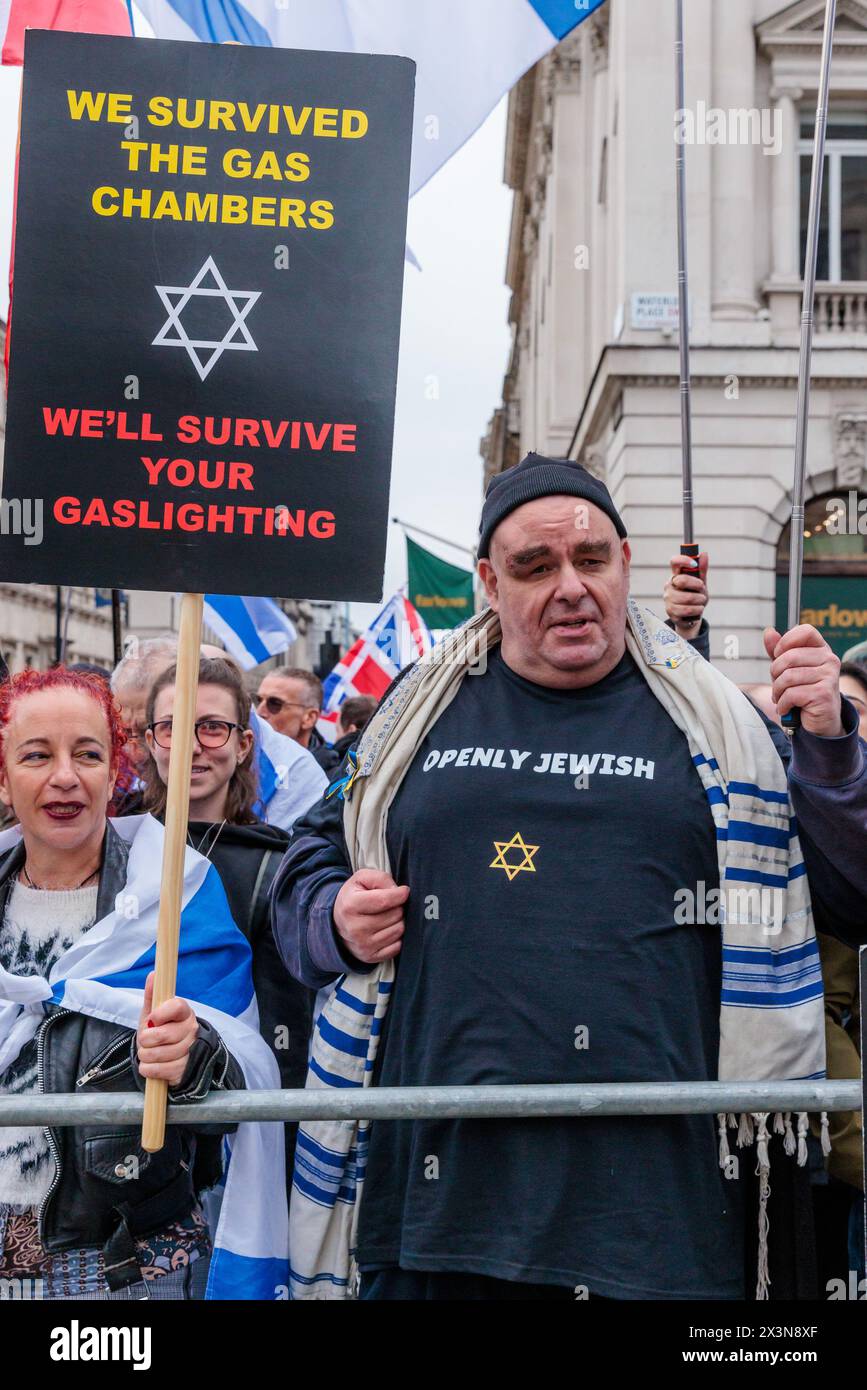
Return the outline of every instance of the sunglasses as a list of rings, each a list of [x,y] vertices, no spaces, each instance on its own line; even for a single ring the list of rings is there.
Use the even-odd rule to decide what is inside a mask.
[[[257,708],[261,709],[263,705],[269,714],[276,716],[286,707],[295,707],[305,709],[311,707],[299,702],[284,700],[274,696],[268,696],[258,693],[254,697]]]
[[[194,726],[194,738],[202,748],[217,749],[227,744],[233,730],[243,730],[241,725],[228,721],[212,719],[197,720]],[[172,719],[164,719],[148,725],[157,746],[167,750],[172,746]]]

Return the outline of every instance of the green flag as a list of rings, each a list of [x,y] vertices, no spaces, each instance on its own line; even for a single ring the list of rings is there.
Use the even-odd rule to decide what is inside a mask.
[[[445,562],[407,537],[409,596],[410,600],[431,629],[455,628],[474,614],[473,573]]]

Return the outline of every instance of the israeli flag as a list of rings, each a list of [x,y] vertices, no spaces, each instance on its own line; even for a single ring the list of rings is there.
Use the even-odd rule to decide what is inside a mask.
[[[297,640],[297,632],[289,618],[272,599],[263,597],[245,597],[207,594],[204,599],[204,621],[219,637],[227,649],[243,669],[248,670],[283,652]]]
[[[316,50],[400,55],[416,60],[417,76],[411,190],[415,194],[469,138],[521,76],[600,5],[604,0],[287,0],[157,0],[135,0],[158,38],[180,39]]]
[[[328,778],[310,752],[294,740],[280,733],[251,709],[250,726],[253,731],[257,750],[260,798],[262,805],[259,813],[268,823],[288,830],[301,815],[312,807],[322,796],[328,784]]]
[[[113,911],[96,923],[58,960],[47,977],[13,975],[0,966],[0,1076],[17,1057],[43,1021],[43,1004],[53,1004],[137,1031],[147,976],[154,966],[164,829],[149,815],[111,820],[112,829],[129,845],[127,880]],[[187,848],[185,858],[176,995],[187,1000],[197,1016],[211,1022],[243,1070],[247,1089],[280,1089],[280,1079],[275,1057],[260,1035],[252,979],[250,946],[232,919],[220,876],[206,858]],[[211,1226],[213,1249],[206,1299],[275,1300],[288,1296],[288,1231],[283,1126],[245,1122],[223,1140],[224,1170],[217,1217]],[[19,827],[0,833],[0,855],[11,849],[20,839]]]

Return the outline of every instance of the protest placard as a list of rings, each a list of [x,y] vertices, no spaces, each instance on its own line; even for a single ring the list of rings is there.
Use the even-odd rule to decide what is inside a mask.
[[[119,39],[30,30],[25,47],[4,497],[31,498],[45,512],[40,545],[12,532],[0,547],[0,577],[20,581],[183,591],[153,997],[155,1008],[175,993],[203,592],[366,600],[380,598],[385,555],[411,141],[414,64],[405,58]],[[152,1152],[163,1145],[167,1085],[147,1079],[142,1146]]]
[[[409,181],[414,64],[403,58],[28,32],[24,73],[4,496],[41,499],[45,526],[40,546],[10,534],[0,548],[0,577],[14,580],[116,587],[379,600],[382,591]]]

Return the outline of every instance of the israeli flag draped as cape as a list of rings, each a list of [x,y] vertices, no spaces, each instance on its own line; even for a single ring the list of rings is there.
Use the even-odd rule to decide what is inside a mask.
[[[22,1047],[34,1036],[44,1016],[43,1004],[53,1004],[132,1030],[138,1029],[145,981],[154,964],[164,828],[147,815],[113,820],[112,828],[130,846],[126,883],[112,911],[96,923],[59,959],[47,977],[12,975],[0,966],[0,1074],[16,1059]],[[243,1070],[248,1090],[280,1088],[277,1060],[259,1034],[249,945],[232,919],[223,886],[215,868],[199,853],[186,849],[176,995],[188,1000],[196,1015],[212,1023]],[[288,1284],[288,1217],[286,1212],[284,1143],[281,1125],[244,1123],[224,1141],[224,1170],[219,1217],[211,1232],[214,1243],[206,1299],[275,1299]],[[19,828],[0,833],[0,855],[10,851],[21,837]]]

